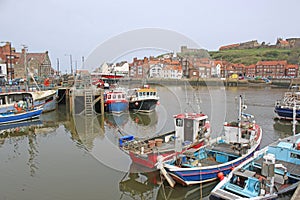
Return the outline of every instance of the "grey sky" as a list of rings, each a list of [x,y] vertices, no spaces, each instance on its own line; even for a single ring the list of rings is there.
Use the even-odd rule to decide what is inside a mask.
[[[77,1],[71,0],[0,0],[1,31],[0,32],[0,41],[11,41],[13,45],[19,51],[23,43],[29,47],[29,52],[40,52],[48,50],[54,68],[56,68],[56,58],[60,59],[62,71],[69,70],[69,58],[64,54],[72,54],[74,62],[76,59],[81,68],[81,56],[86,57],[98,46],[110,39],[124,32],[145,28],[160,28],[177,32],[190,38],[203,48],[210,50],[216,50],[222,45],[241,42],[256,39],[260,42],[266,42],[275,43],[277,37],[287,38],[292,37],[300,37],[299,15],[300,1],[296,0],[281,1],[277,0],[227,0],[187,1],[165,0],[161,1],[121,0],[98,1],[94,0]]]

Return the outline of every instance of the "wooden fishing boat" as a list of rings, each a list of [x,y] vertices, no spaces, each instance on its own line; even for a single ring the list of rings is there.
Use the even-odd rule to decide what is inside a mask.
[[[150,112],[154,111],[159,100],[158,94],[156,88],[150,88],[150,86],[149,85],[145,85],[142,87],[133,89],[133,90],[129,91],[128,100],[129,98],[129,110],[131,110],[141,112]]]
[[[210,140],[208,144],[195,151],[191,149],[169,161],[158,164],[165,169],[167,174],[172,177],[175,181],[185,186],[213,181],[230,173],[231,170],[252,156],[255,151],[259,149],[262,137],[262,131],[260,126],[255,123],[253,116],[242,112],[246,106],[244,104],[241,95],[240,97],[238,121],[224,124],[224,131],[221,136]]]
[[[27,98],[32,98],[34,107],[38,107],[43,106],[43,112],[48,112],[56,109],[57,101],[57,97],[56,99],[57,94],[56,90],[45,90],[47,91],[23,92],[16,92],[0,93],[0,113],[5,113],[14,110],[14,106],[17,102],[22,101],[23,101]]]
[[[16,122],[23,121],[31,119],[38,118],[41,114],[43,110],[42,106],[41,108],[35,108],[27,110],[17,111],[13,111],[2,113],[0,113],[0,124],[14,123]]]
[[[107,91],[105,91],[104,96],[104,108],[106,112],[117,113],[121,113],[127,110],[128,110],[128,101],[126,97],[126,93],[124,89],[122,88],[115,88],[115,89]]]
[[[189,149],[197,149],[204,145],[204,144],[208,142],[210,135],[210,123],[207,115],[200,113],[182,113],[174,116],[175,131],[173,131],[157,135],[153,137],[144,139],[135,138],[134,136],[130,135],[124,136],[119,139],[119,144],[122,150],[129,154],[133,162],[145,167],[146,167],[150,170],[154,170],[158,159],[165,160],[170,159],[174,156],[176,152],[181,152],[185,151]]]

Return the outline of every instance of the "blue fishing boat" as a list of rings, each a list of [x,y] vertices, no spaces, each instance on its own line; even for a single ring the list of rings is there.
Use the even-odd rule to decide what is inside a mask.
[[[10,111],[14,109],[15,105],[21,101],[25,101],[25,99],[32,98],[34,107],[43,107],[43,112],[47,112],[55,110],[57,105],[57,91],[55,90],[48,90],[44,91],[27,92],[21,91],[4,93],[0,93],[0,113],[4,113]]]
[[[278,141],[255,153],[253,158],[249,159],[241,165],[237,167],[212,190],[210,197],[211,200],[220,199],[274,199],[281,195],[294,191],[298,185],[300,180],[300,134],[297,134]]]
[[[116,88],[114,89],[109,91],[105,91],[104,96],[104,108],[106,112],[117,113],[121,113],[127,110],[128,110],[128,102],[125,90],[122,88]]]
[[[255,123],[253,116],[242,112],[246,107],[243,102],[241,95],[240,97],[238,122],[224,123],[224,131],[221,136],[210,140],[208,144],[195,151],[192,149],[186,151],[182,154],[178,154],[174,159],[162,163],[158,163],[158,169],[164,169],[163,174],[167,174],[166,178],[169,182],[170,177],[177,182],[185,186],[213,181],[218,179],[222,179],[225,175],[229,174],[232,169],[251,157],[255,151],[259,149],[262,137],[262,130],[260,126]]]
[[[295,85],[293,86],[291,86],[288,91],[284,93],[284,95],[282,99],[276,101],[274,111],[276,115],[276,118],[283,119],[292,120],[293,118],[293,111],[294,103],[296,106],[296,119],[299,120],[300,120],[300,93],[299,86]]]
[[[14,123],[16,122],[23,121],[31,119],[38,118],[41,114],[43,110],[42,106],[41,108],[34,108],[30,110],[24,110],[18,111],[20,110],[6,112],[4,113],[0,113],[0,124]]]
[[[284,195],[293,191],[297,188],[300,180],[300,134],[295,135],[296,129],[296,105],[293,106],[293,135],[284,139],[280,139],[261,150],[254,153],[254,156],[237,167],[214,188],[210,196],[210,200],[223,199],[274,199],[282,195]]]

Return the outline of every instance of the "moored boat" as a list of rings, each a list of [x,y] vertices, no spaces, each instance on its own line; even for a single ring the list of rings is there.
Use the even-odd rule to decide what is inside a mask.
[[[35,107],[39,107],[42,106],[43,108],[43,113],[52,111],[56,109],[57,105],[57,91],[55,90],[43,90],[45,91],[40,91],[30,92],[32,95],[34,101],[34,105]]]
[[[221,136],[210,140],[210,142],[196,151],[187,151],[171,160],[160,164],[160,168],[162,164],[169,175],[177,182],[185,186],[213,181],[223,177],[225,175],[229,174],[232,169],[240,164],[244,161],[252,156],[255,151],[259,149],[262,137],[262,130],[260,126],[254,122],[254,116],[241,112],[245,107],[242,100],[242,96],[240,96],[238,122],[224,123],[224,131]]]
[[[43,108],[41,107],[42,108],[38,108],[28,109],[19,111],[11,111],[3,113],[0,113],[0,124],[4,124],[13,123],[21,121],[29,120],[32,119],[37,118],[41,115]]]
[[[299,134],[280,140],[280,139],[274,143],[255,153],[253,157],[237,167],[214,188],[211,193],[210,199],[265,199],[274,199],[281,195],[294,191],[298,185],[300,180],[300,167],[299,169],[300,161],[300,134]]]
[[[119,142],[121,149],[128,153],[134,163],[138,164],[147,168],[150,170],[154,170],[157,163],[158,159],[165,160],[171,159],[177,152],[181,153],[189,149],[197,149],[204,145],[204,144],[208,142],[210,135],[210,123],[207,115],[198,113],[183,113],[183,114],[174,115],[175,131],[173,131],[157,135],[151,138],[143,139],[134,138],[134,136],[127,136],[121,137]]]
[[[32,98],[34,107],[38,107],[43,106],[44,109],[43,112],[48,112],[56,109],[57,102],[56,95],[56,90],[47,90],[45,91],[25,92],[16,92],[0,93],[0,113],[5,113],[14,110],[14,106],[17,102],[22,101],[23,101],[27,98]]]
[[[106,112],[119,113],[121,113],[127,110],[128,108],[128,101],[126,97],[126,92],[121,88],[116,88],[116,89],[108,91],[105,91],[104,96],[104,108]]]
[[[141,112],[151,112],[155,110],[157,103],[158,105],[159,97],[156,88],[150,88],[150,86],[148,85],[144,85],[144,86],[139,88],[133,89],[133,94],[129,94],[128,96],[129,102],[129,110],[131,110]]]
[[[300,120],[300,93],[299,86],[295,85],[293,86],[291,86],[288,91],[284,93],[284,95],[281,99],[276,101],[275,106],[274,112],[276,113],[276,117],[280,119],[284,119],[291,120],[293,119],[293,109],[295,104],[296,106],[296,119],[299,120]]]

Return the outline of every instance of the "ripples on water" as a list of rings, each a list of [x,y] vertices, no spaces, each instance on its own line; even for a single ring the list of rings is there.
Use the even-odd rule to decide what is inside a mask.
[[[248,112],[255,115],[257,123],[261,125],[264,133],[262,147],[277,139],[291,135],[291,122],[278,121],[274,120],[273,106],[276,100],[281,98],[286,89],[260,88],[227,88],[202,87],[195,90],[178,86],[172,86],[164,87],[159,87],[160,103],[155,112],[147,115],[136,113],[127,113],[118,116],[107,114],[103,123],[100,116],[86,119],[81,116],[73,118],[68,112],[65,105],[60,105],[56,111],[41,115],[42,125],[38,123],[30,127],[20,126],[1,133],[0,138],[0,181],[0,199],[117,199],[199,199],[208,195],[215,183],[203,186],[199,186],[183,187],[177,185],[175,189],[171,189],[166,183],[158,185],[161,181],[159,174],[155,173],[139,174],[128,173],[134,166],[127,155],[119,151],[117,146],[118,138],[123,134],[133,134],[139,137],[146,137],[168,131],[173,130],[172,116],[181,112],[190,111],[201,111],[208,114],[212,124],[213,136],[218,135],[222,130],[222,125],[225,120],[236,120],[237,114],[237,96],[241,94],[245,96]],[[196,103],[200,101],[200,108]]]

